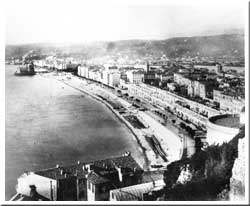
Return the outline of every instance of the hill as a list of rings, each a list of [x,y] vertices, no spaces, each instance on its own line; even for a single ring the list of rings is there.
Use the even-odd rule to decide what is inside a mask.
[[[231,35],[202,36],[194,37],[185,37],[173,38],[164,40],[146,41],[140,40],[111,42],[107,44],[107,51],[110,53],[118,53],[116,52],[125,53],[130,52],[142,56],[149,54],[159,56],[157,55],[165,54],[168,58],[172,58],[188,56],[195,57],[195,56],[212,57],[224,56],[243,57],[244,55],[244,35],[233,34]]]
[[[160,56],[164,53],[168,58],[185,57],[193,57],[197,56],[202,57],[233,57],[235,58],[244,57],[244,35],[240,34],[224,34],[222,35],[206,36],[184,37],[172,38],[164,40],[127,40],[104,42],[97,42],[85,44],[64,45],[42,44],[14,45],[7,45],[5,50],[6,54],[6,58],[22,56],[29,51],[32,50],[38,54],[48,54],[52,52],[62,55],[71,55],[83,58],[89,58],[110,55],[114,56],[119,55],[126,55],[129,57],[134,57],[138,58],[152,55],[155,56]]]

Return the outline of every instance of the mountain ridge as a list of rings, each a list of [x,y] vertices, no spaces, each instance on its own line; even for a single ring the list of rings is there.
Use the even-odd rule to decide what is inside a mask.
[[[244,34],[222,34],[220,35],[194,36],[190,37],[175,37],[162,40],[150,40],[134,39],[128,40],[106,41],[98,41],[90,43],[59,44],[47,43],[36,43],[17,45],[6,45],[5,49],[7,58],[11,56],[20,55],[32,49],[36,52],[40,53],[44,53],[48,52],[52,49],[65,53],[78,54],[82,54],[87,58],[94,57],[98,57],[106,55],[115,55],[119,53],[121,55],[134,55],[140,57],[149,55],[160,56],[164,54],[169,58],[184,57],[193,57],[197,56],[206,57],[210,56],[212,57],[221,56],[244,57]]]

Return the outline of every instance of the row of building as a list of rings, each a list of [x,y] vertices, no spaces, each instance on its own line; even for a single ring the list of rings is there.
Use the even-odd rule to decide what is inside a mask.
[[[43,68],[45,67],[46,68],[52,69],[60,71],[61,70],[63,70],[78,69],[76,68],[80,66],[80,64],[72,58],[58,58],[54,56],[49,56],[44,59],[36,60],[33,61],[33,62],[36,67]]]
[[[113,87],[117,87],[122,84],[134,84],[139,85],[144,83],[149,84],[153,84],[160,88],[166,81],[166,89],[173,93],[177,90],[178,87],[183,87],[186,92],[187,96],[193,99],[197,97],[207,102],[202,102],[209,107],[216,108],[224,112],[239,113],[245,103],[244,99],[244,95],[239,95],[240,93],[235,91],[233,95],[225,91],[232,88],[230,82],[236,81],[242,81],[237,78],[225,78],[225,73],[223,73],[221,65],[218,63],[216,72],[210,72],[205,69],[199,70],[179,69],[174,67],[166,70],[159,68],[155,68],[155,65],[151,65],[147,64],[134,66],[128,65],[118,65],[114,66],[110,65],[98,66],[78,66],[78,75],[87,78],[94,80]],[[244,85],[239,85],[238,87],[242,92],[244,89]]]
[[[119,86],[122,81],[124,81],[128,83],[139,84],[143,82],[144,80],[144,69],[143,67],[139,68],[135,68],[135,67],[131,68],[127,68],[127,70],[121,69],[124,68],[124,64],[123,67],[116,66],[104,65],[103,67],[91,66],[80,66],[78,69],[78,73],[77,71],[78,76],[80,76],[97,81],[110,86],[115,87]]]
[[[159,77],[163,77],[164,73],[160,73],[160,70],[155,71],[147,64],[140,68],[128,67],[124,67],[124,65],[113,66],[109,65],[104,65],[103,67],[91,66],[80,66],[78,69],[78,75],[86,78],[94,80],[113,87],[118,87],[118,86],[127,88],[130,94],[141,98],[163,107],[168,107],[173,111],[174,111],[184,119],[186,119],[198,126],[205,127],[207,118],[208,117],[225,113],[239,113],[245,104],[244,98],[237,98],[232,95],[225,95],[225,88],[220,88],[217,79],[222,70],[220,65],[218,65],[217,73],[205,71],[196,71],[182,70],[178,72],[172,73],[173,77],[173,83],[169,77],[167,85],[169,92],[158,87],[149,85],[149,82],[157,79],[163,82]],[[195,99],[189,98],[174,92],[177,86],[182,86],[186,87],[188,96],[193,97],[198,97],[207,102],[200,101],[200,102]],[[215,105],[220,105],[215,110]]]
[[[148,101],[155,105],[165,108],[169,109],[177,114],[183,118],[181,119],[188,120],[198,126],[205,127],[207,118],[208,117],[216,115],[221,114],[221,112],[205,105],[188,99],[177,95],[168,91],[166,91],[150,85],[142,83],[143,84],[122,84],[121,86],[128,89],[128,91],[130,94]]]
[[[245,104],[244,95],[244,85],[241,85],[241,80],[238,78],[227,78],[227,81],[222,76],[223,81],[218,81],[222,77],[216,73],[206,72],[180,72],[174,74],[174,82],[179,85],[186,87],[187,91],[187,95],[191,97],[198,97],[204,100],[209,100],[207,101],[218,103],[219,107],[223,112],[234,113],[239,113]],[[236,85],[233,89],[231,85]],[[237,80],[238,86],[234,81]],[[224,75],[226,74],[221,74]]]

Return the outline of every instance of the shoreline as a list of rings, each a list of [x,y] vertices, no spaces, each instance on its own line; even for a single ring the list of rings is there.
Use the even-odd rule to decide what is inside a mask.
[[[141,143],[138,137],[133,129],[132,125],[131,125],[126,121],[122,115],[121,115],[116,111],[112,107],[108,102],[100,98],[99,97],[92,94],[85,90],[80,89],[69,84],[64,81],[60,81],[62,82],[68,86],[77,90],[84,93],[85,94],[89,96],[97,101],[102,103],[103,104],[114,114],[130,131],[135,138],[140,148],[142,153],[143,153],[146,169],[149,169],[149,161],[147,155],[145,154],[145,150],[146,150]]]
[[[92,93],[91,93],[85,89],[74,86],[67,82],[68,81],[58,79],[59,75],[55,76],[48,75],[50,76],[40,75],[41,77],[50,78],[51,78],[78,91],[87,95],[94,100],[97,101],[102,104],[112,112],[119,120],[130,132],[136,141],[137,145],[138,144],[140,152],[142,153],[143,159],[143,163],[140,158],[140,161],[137,163],[142,163],[141,166],[145,171],[150,171],[150,161],[146,153],[147,150],[142,144],[139,137],[131,124],[125,120],[123,116],[118,113],[108,102],[103,99]],[[70,78],[79,78],[77,79],[83,81],[87,81],[89,80],[76,76],[74,76]]]

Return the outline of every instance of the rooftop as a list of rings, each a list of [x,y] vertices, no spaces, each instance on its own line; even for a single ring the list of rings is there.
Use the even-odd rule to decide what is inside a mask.
[[[232,89],[230,90],[224,90],[222,93],[222,94],[235,97],[244,97],[244,89],[237,89],[237,91]]]
[[[159,190],[163,188],[165,184],[163,180],[158,180],[158,181],[141,184],[136,185],[122,188],[113,190],[110,191],[113,197],[115,197],[117,201],[135,201],[142,200],[143,194],[147,193],[154,190]]]
[[[61,166],[47,169],[34,172],[35,174],[46,177],[52,179],[64,179],[65,177],[74,176],[80,177],[82,176],[86,176],[84,175],[88,173],[82,169],[82,168],[84,164],[83,163],[79,163],[81,164],[77,164],[68,166]]]
[[[136,162],[131,155],[127,155],[129,156],[122,156],[111,158],[106,159],[92,162],[94,166],[98,167],[103,168],[104,165],[109,168],[113,168],[118,167],[131,170],[142,170],[141,168]]]
[[[145,72],[138,70],[134,71],[131,72],[134,74],[144,74]]]
[[[92,182],[94,184],[101,184],[107,182],[108,182],[110,181],[106,178],[99,175],[93,171],[91,172],[90,173],[87,178],[88,178],[88,181]]]
[[[88,172],[86,168],[86,165],[90,165],[90,169],[91,171],[89,174],[88,179],[94,183],[104,182],[113,177],[114,178],[118,177],[116,168],[121,168],[123,174],[124,173],[131,173],[140,172],[144,171],[142,169],[136,162],[130,154],[129,154],[121,156],[105,159],[104,160],[92,161],[83,163],[79,162],[76,164],[68,166],[60,166],[53,168],[46,169],[44,170],[36,171],[35,174],[39,175],[53,179],[63,179],[72,176],[76,176],[81,178],[85,178],[85,175],[89,173]]]

